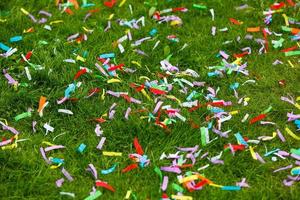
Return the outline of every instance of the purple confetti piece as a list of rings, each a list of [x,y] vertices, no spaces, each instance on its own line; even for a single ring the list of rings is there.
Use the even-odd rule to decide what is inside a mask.
[[[96,169],[94,165],[92,164],[88,164],[88,168],[85,170],[91,172],[91,173],[96,181],[98,178],[97,170]]]
[[[291,96],[290,99],[287,97],[282,96],[281,99],[283,101],[285,101],[293,105],[295,104],[295,101]]]
[[[29,12],[28,16],[30,17],[32,21],[36,23],[37,21],[35,17],[31,14]]]
[[[244,187],[248,187],[246,188],[250,187],[248,183],[246,182],[246,178],[242,178],[241,182],[237,182],[236,185],[237,186]]]
[[[285,142],[286,141],[284,137],[278,128],[276,131],[278,136],[282,142]]]
[[[293,114],[293,112],[291,113],[287,113],[288,121],[293,121],[299,119],[300,119],[300,114],[296,115]]]
[[[0,123],[2,126],[3,130],[7,130],[16,135],[20,133],[14,128],[7,125],[6,125],[0,121]]]
[[[283,62],[279,60],[275,60],[272,65],[276,65],[283,64]]]
[[[34,121],[32,123],[32,129],[35,134],[36,130],[35,127],[37,123],[38,122]]]
[[[214,159],[216,160],[212,160],[210,161],[214,164],[220,164],[224,165],[224,161],[222,160]]]
[[[284,181],[283,179],[283,183],[284,185],[289,187],[294,184],[294,181],[291,180],[291,181],[285,179]]]
[[[128,119],[129,115],[131,111],[131,108],[129,106],[126,111],[125,116],[124,115],[125,119],[129,120]]]
[[[175,173],[180,174],[181,172],[180,168],[176,167],[162,167],[160,168],[162,171]]]
[[[62,178],[57,180],[56,181],[56,185],[57,187],[61,187],[64,181],[64,178]]]
[[[300,160],[300,156],[295,154],[294,154],[289,155],[293,158],[298,159],[296,160]]]
[[[294,166],[292,165],[287,165],[289,166],[279,168],[273,171],[273,173],[274,173],[288,169],[292,168]]]
[[[261,163],[265,163],[265,162],[261,156],[256,152],[255,153],[255,154],[257,158]]]
[[[101,150],[103,146],[106,139],[106,137],[102,137],[96,148],[100,150]]]
[[[163,101],[159,101],[159,103],[158,101],[152,113],[154,116],[156,114],[162,105],[163,103]]]
[[[50,17],[52,16],[52,14],[46,11],[42,10],[41,11],[40,9],[39,14],[44,15]]]
[[[102,132],[101,128],[99,124],[97,124],[95,130],[96,135],[99,137],[103,134],[103,130]]]
[[[65,168],[63,167],[61,171],[68,180],[68,181],[72,182],[74,179],[73,178]]]
[[[230,56],[223,51],[219,51],[219,54],[224,58],[227,60],[229,57]]]
[[[89,11],[85,16],[83,21],[86,22],[86,20],[92,15]]]
[[[43,147],[40,147],[40,152],[43,158],[46,162],[47,164],[51,164],[51,161],[48,159],[44,150]]]
[[[6,70],[3,70],[4,75],[7,80],[8,80],[8,84],[13,85],[15,85],[19,83],[13,79],[7,72]]]
[[[208,156],[209,152],[207,152],[203,154],[200,158],[201,159],[202,159]]]

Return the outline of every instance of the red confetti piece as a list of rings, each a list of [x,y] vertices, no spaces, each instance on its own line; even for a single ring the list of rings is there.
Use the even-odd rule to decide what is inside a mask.
[[[100,123],[102,123],[106,122],[106,120],[102,118],[97,118],[94,120]]]
[[[124,64],[121,64],[108,68],[108,71],[114,71],[118,69],[123,69],[121,68],[125,65]]]
[[[78,79],[80,76],[88,72],[87,71],[84,67],[84,69],[79,70],[74,77],[74,80]]]
[[[285,6],[285,3],[283,2],[278,3],[280,4],[273,4],[270,8],[273,10],[277,10]]]
[[[26,60],[30,60],[30,59],[32,55],[32,51],[29,51],[25,56]],[[24,59],[20,60],[23,62],[24,62]]]
[[[234,152],[240,150],[241,151],[245,149],[245,146],[243,145],[231,145],[232,148]],[[225,145],[224,147],[225,149],[231,147],[229,145]]]
[[[296,45],[294,46],[289,48],[283,49],[282,48],[281,52],[287,52],[292,51],[298,49],[298,46]]]
[[[121,171],[123,172],[121,173],[125,173],[137,168],[138,168],[138,164],[134,163],[134,164],[129,165]]]
[[[262,114],[258,115],[258,116],[251,119],[249,123],[252,124],[263,119],[268,115],[265,114]]]
[[[240,54],[234,54],[233,56],[236,58],[241,58],[249,54],[249,52],[244,52]]]
[[[240,24],[242,23],[237,20],[233,18],[229,18],[229,19],[231,22],[232,23],[236,25],[242,25]]]
[[[209,182],[205,179],[197,183],[194,187],[197,188],[201,187],[208,183]]]
[[[154,88],[150,88],[150,92],[151,92],[157,95],[164,95],[167,93],[165,91]]]
[[[179,7],[178,8],[174,8],[173,7],[172,12],[180,11],[183,11],[187,9],[183,7]]]
[[[70,8],[66,8],[65,11],[67,14],[72,15],[74,14],[72,10]]]
[[[112,0],[110,1],[104,2],[104,5],[110,8],[111,8],[116,4],[116,0]]]
[[[110,185],[105,182],[101,181],[96,181],[96,186],[98,187],[102,187],[113,192],[115,192],[115,189]]]
[[[139,141],[138,140],[135,136],[134,141],[133,143],[137,153],[140,155],[143,155],[144,153],[143,149],[142,148],[139,143]]]

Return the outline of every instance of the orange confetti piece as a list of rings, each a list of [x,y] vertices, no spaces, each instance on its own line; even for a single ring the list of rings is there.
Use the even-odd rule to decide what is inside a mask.
[[[248,29],[247,27],[247,32],[260,32],[260,27],[249,27]]]
[[[41,96],[39,101],[39,105],[38,112],[40,112],[43,108],[43,107],[46,102],[47,98],[43,96]]]

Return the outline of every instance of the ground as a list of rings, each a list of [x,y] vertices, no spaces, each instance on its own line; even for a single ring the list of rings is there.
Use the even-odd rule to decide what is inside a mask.
[[[17,148],[0,150],[0,199],[71,199],[71,197],[59,195],[61,191],[74,193],[77,199],[88,197],[95,182],[93,177],[85,170],[90,162],[98,169],[99,179],[106,181],[116,189],[115,193],[98,187],[103,194],[99,199],[123,199],[129,189],[134,194],[129,198],[146,199],[160,199],[162,194],[160,179],[153,168],[170,165],[170,161],[159,159],[162,153],[176,153],[176,147],[189,147],[197,145],[211,156],[217,155],[228,143],[237,144],[234,134],[239,132],[245,137],[252,139],[265,135],[271,136],[276,129],[281,130],[287,141],[284,143],[277,137],[269,141],[264,141],[253,147],[262,157],[266,152],[276,148],[289,152],[291,148],[299,148],[299,142],[284,132],[286,125],[297,135],[295,124],[287,121],[287,112],[299,113],[296,107],[279,99],[289,94],[295,97],[300,96],[300,78],[298,56],[286,57],[280,50],[298,44],[290,39],[290,33],[283,32],[281,28],[285,23],[281,13],[274,15],[271,25],[264,24],[263,11],[268,9],[275,1],[247,0],[226,1],[168,0],[146,3],[141,1],[129,0],[120,8],[119,2],[112,8],[105,7],[102,0],[90,0],[95,6],[76,10],[72,6],[73,16],[58,9],[54,1],[13,0],[0,2],[1,15],[0,42],[19,50],[8,58],[0,58],[0,69],[8,69],[9,74],[20,83],[28,83],[27,87],[19,85],[17,89],[10,85],[1,73],[0,80],[0,122],[6,119],[9,125],[20,131],[18,139],[28,139],[18,143]],[[184,102],[186,97],[194,90],[202,94],[198,99],[202,104],[207,102],[203,96],[207,94],[207,87],[219,88],[218,98],[225,101],[232,101],[232,106],[225,107],[226,112],[239,111],[232,119],[222,124],[222,130],[232,130],[228,138],[219,138],[206,146],[202,146],[200,128],[191,128],[191,120],[201,127],[209,126],[205,118],[212,113],[205,107],[189,113],[187,108],[182,108],[181,115],[188,119],[184,122],[177,118],[175,123],[168,126],[169,131],[143,117],[154,110],[155,103],[130,87],[130,83],[143,84],[142,76],[146,76],[153,80],[162,80],[157,73],[166,74],[160,68],[160,62],[172,54],[169,61],[183,71],[189,68],[197,72],[199,77],[182,77],[188,80],[205,82],[206,86],[198,88],[188,88],[188,94],[181,93],[179,84],[174,84],[170,94]],[[269,157],[264,157],[266,164],[253,159],[248,148],[233,155],[228,151],[223,153],[224,165],[213,165],[206,159],[198,159],[193,167],[183,170],[197,172],[198,168],[210,163],[209,167],[200,173],[217,184],[222,185],[233,185],[245,177],[250,187],[235,191],[223,191],[219,188],[207,185],[201,190],[190,193],[186,189],[184,194],[199,199],[296,199],[300,194],[297,183],[288,188],[282,183],[290,171],[272,173],[275,169],[295,163],[293,158],[273,160]],[[244,57],[242,61],[248,63],[249,76],[234,72],[222,77],[209,77],[210,66],[220,65],[222,59],[217,56],[221,49],[230,55],[229,62],[235,61],[233,54],[242,53],[241,48],[251,47],[252,53]],[[116,53],[116,63],[124,63],[126,67],[137,70],[133,73],[118,72],[121,83],[107,83],[103,76],[95,67],[96,58],[101,54],[110,52]],[[67,147],[48,154],[65,160],[64,166],[75,179],[71,182],[65,181],[61,188],[56,187],[55,181],[64,176],[59,169],[50,169],[40,154],[40,147],[47,147],[43,140]],[[171,26],[169,22],[160,24],[148,15],[150,7],[155,7],[159,11],[169,8],[186,7],[189,11],[173,13],[182,19],[182,26]],[[127,156],[135,151],[132,142],[136,136],[151,161],[149,166],[122,173],[122,169],[133,162]],[[119,19],[137,19],[145,15],[145,26],[138,29],[131,29],[133,40],[122,43],[125,49],[123,54],[112,43],[123,36],[129,27],[121,26],[115,21]],[[64,92],[81,66],[94,70],[78,79],[83,84],[71,96],[80,100],[74,102],[68,101],[58,106],[57,101],[64,96]],[[280,38],[273,34],[268,36],[269,48],[266,53],[259,54],[260,45],[253,40],[244,39],[247,34],[263,39],[263,32],[247,33],[247,27],[267,27],[272,31],[283,34]],[[114,120],[103,116],[108,121],[100,124],[106,140],[102,150],[95,149],[99,140],[94,131],[97,123],[94,119],[99,118],[106,113],[114,101],[117,105]],[[277,125],[267,125],[240,123],[245,114],[250,113],[249,120],[265,111],[271,104],[272,108],[264,121],[273,121]],[[127,92],[131,96],[142,101],[141,105],[127,102],[123,99],[107,95],[102,99],[102,89],[123,92]],[[34,51],[29,62],[46,67],[42,71],[29,67],[32,80],[27,79],[24,69],[28,64],[19,60],[29,51]],[[52,17],[44,24],[35,23],[20,10],[22,7],[37,18],[41,18],[37,11],[44,10],[51,13]],[[249,106],[238,105],[238,101],[230,87],[234,83],[239,83],[238,93],[239,97],[250,97]],[[283,8],[283,13],[290,17],[299,19],[299,7],[290,5],[285,1],[287,6]],[[130,43],[147,36],[154,27],[158,32],[155,37],[137,47],[132,47]],[[165,193],[170,196],[177,193],[170,184],[178,183],[175,173],[162,173],[169,177],[169,185]],[[68,36],[76,33],[86,33],[89,39],[80,43],[67,41]],[[41,118],[37,112],[40,96],[45,96],[49,102]],[[88,52],[85,62],[67,63],[65,59],[76,59],[75,54],[83,56],[84,50]],[[15,122],[14,117],[28,110],[32,108],[32,116]],[[100,174],[100,170],[110,168],[115,163],[119,164],[113,173],[106,175]],[[122,157],[111,157],[103,156],[102,151],[122,152]],[[270,40],[279,40],[282,36],[285,40],[282,47],[275,49]],[[89,90],[96,87],[101,88],[100,93],[86,99]],[[164,105],[170,104],[174,108],[180,108],[177,102],[163,97]],[[9,43],[9,38],[22,34],[23,40],[17,43]],[[88,10],[100,8],[99,12],[93,13],[84,23],[84,18]],[[218,31],[214,37],[211,33],[211,29],[214,25],[219,30],[227,27],[229,31],[223,32]],[[43,127],[46,122],[55,128],[54,132],[46,133]],[[72,111],[75,115],[58,114],[57,109],[67,109]],[[4,141],[13,135],[7,131],[0,131],[1,137]],[[111,29],[104,32],[109,16],[113,13]],[[51,24],[51,31],[45,29],[44,25],[56,20],[63,20],[62,23]],[[85,143],[87,147],[81,155],[76,150],[81,143]],[[167,39],[167,35],[176,35],[180,42],[172,42]],[[129,106],[133,109],[127,121],[123,115]],[[250,8],[242,10],[234,9],[246,3]],[[196,9],[193,4],[206,5],[207,9]],[[228,18],[233,18],[243,23],[239,25],[233,24]],[[133,49],[139,49],[145,52],[148,56],[137,54]],[[32,121],[37,121],[36,132],[32,130]],[[148,91],[147,92],[153,100],[159,96]],[[214,9],[215,17],[213,22],[209,9]],[[158,40],[162,41],[156,49],[151,50]],[[284,63],[279,65],[271,64],[278,59]],[[30,33],[22,32],[32,27],[35,31]],[[255,83],[241,84],[248,80],[255,80]],[[82,27],[94,30],[87,34]],[[285,80],[285,86],[278,84],[279,80]],[[218,136],[210,131],[210,138]],[[129,5],[133,6],[133,14],[130,13]],[[141,66],[134,65],[132,61],[139,62]],[[184,44],[189,45],[180,51]],[[136,111],[146,109],[145,113]],[[161,121],[168,115],[163,114]],[[233,41],[227,45],[224,41]],[[168,77],[171,83],[174,77]],[[288,60],[295,66],[289,65]],[[241,40],[237,41],[239,35]]]

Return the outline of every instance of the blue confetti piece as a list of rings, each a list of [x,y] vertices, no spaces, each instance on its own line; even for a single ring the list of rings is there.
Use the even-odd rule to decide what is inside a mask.
[[[239,186],[222,186],[221,189],[223,190],[232,191],[236,191],[241,190],[241,187]]]
[[[115,57],[115,53],[108,53],[106,54],[102,54],[101,53],[100,58],[108,59],[106,58],[114,58]]]
[[[11,47],[9,47],[4,44],[0,42],[0,47],[2,50],[7,52],[10,48]]]
[[[239,132],[235,134],[236,139],[238,140],[240,144],[247,146],[248,146],[248,144],[243,138],[242,136]]]
[[[22,41],[22,36],[13,36],[15,37],[11,37],[9,40],[10,44],[11,43]]]
[[[82,152],[86,149],[86,145],[83,143],[81,144],[80,144],[78,148],[77,147],[77,151],[80,153],[84,153]]]

